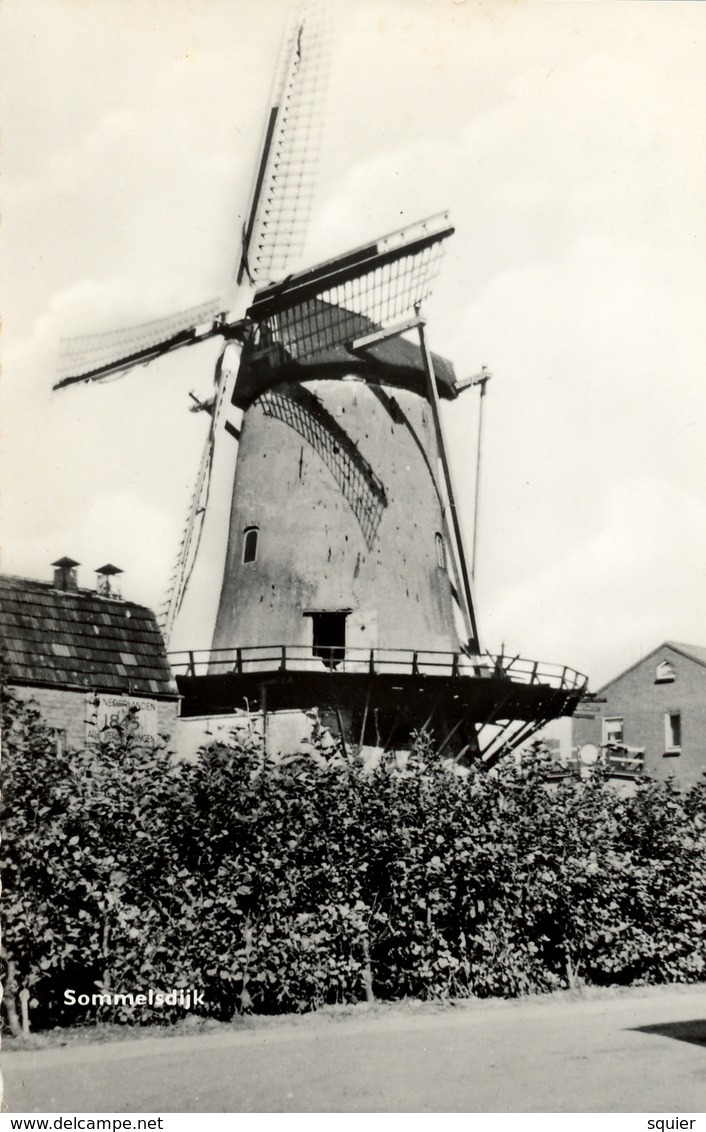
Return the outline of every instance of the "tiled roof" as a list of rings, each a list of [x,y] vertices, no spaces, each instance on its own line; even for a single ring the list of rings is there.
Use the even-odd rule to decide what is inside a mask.
[[[147,695],[176,695],[176,689],[167,659],[163,640],[154,615],[149,609],[130,602],[102,597],[89,590],[65,591],[54,588],[52,584],[18,577],[0,576],[0,644],[6,679],[9,683],[45,684]]]

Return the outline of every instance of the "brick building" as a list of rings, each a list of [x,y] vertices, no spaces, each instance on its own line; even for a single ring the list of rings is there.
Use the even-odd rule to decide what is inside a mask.
[[[146,743],[174,733],[180,700],[166,656],[163,638],[151,610],[120,598],[115,579],[122,571],[109,564],[99,570],[96,590],[78,588],[75,561],[64,557],[55,563],[52,583],[0,575],[0,653],[4,683],[17,697],[36,700],[47,724],[54,729],[58,743],[80,750],[94,735],[122,719],[132,709]]]
[[[602,700],[591,708],[591,718],[573,718],[573,746],[580,748],[587,744],[608,749],[612,768],[619,774],[622,761],[626,773],[642,770],[652,777],[662,779],[673,776],[679,786],[687,786],[697,782],[706,770],[706,647],[666,642],[598,690],[597,696]],[[620,748],[627,748],[626,757],[621,759]]]

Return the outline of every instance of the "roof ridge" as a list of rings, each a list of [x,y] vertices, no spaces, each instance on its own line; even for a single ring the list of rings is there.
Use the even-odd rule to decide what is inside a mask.
[[[103,604],[112,604],[123,607],[128,606],[145,610],[154,616],[154,610],[149,606],[127,599],[111,595],[100,594],[97,590],[86,587],[76,587],[76,589],[66,590],[56,586],[50,581],[28,578],[16,575],[0,574],[0,585],[4,582],[20,583],[22,587],[35,587],[49,593],[63,594],[66,598],[77,597],[93,598]]]
[[[685,656],[706,667],[706,646],[693,645],[674,641],[669,641],[665,644]]]

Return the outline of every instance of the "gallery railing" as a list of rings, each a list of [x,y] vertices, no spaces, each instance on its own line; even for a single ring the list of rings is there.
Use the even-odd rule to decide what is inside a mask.
[[[272,671],[389,674],[399,675],[492,678],[508,680],[516,684],[548,686],[559,690],[576,691],[586,689],[587,677],[569,667],[515,657],[485,653],[478,655],[443,651],[276,644],[269,646],[247,646],[224,649],[184,650],[168,654],[174,675],[194,677],[210,675],[263,673]]]

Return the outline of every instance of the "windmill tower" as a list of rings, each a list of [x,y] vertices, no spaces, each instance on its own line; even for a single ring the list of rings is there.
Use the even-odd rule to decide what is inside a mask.
[[[208,716],[317,709],[335,720],[344,743],[405,748],[415,730],[431,728],[441,748],[461,757],[491,761],[550,718],[571,713],[586,680],[567,668],[486,655],[481,647],[440,402],[457,398],[464,384],[456,382],[452,365],[429,351],[421,308],[430,293],[452,228],[443,214],[292,275],[283,274],[301,244],[310,203],[322,81],[321,26],[310,13],[295,21],[285,42],[254,185],[232,305],[207,304],[128,336],[74,341],[60,385],[101,377],[218,335],[225,342],[216,370],[210,430],[167,611],[167,633],[176,618],[196,560],[219,446],[238,441],[223,575],[211,647],[173,657],[186,715]],[[234,382],[223,356],[233,341],[241,346]],[[237,425],[227,415],[231,404],[243,416]]]

